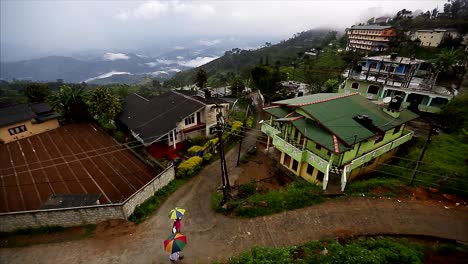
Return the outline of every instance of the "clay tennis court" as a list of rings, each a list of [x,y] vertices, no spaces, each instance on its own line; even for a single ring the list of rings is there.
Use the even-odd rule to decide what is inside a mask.
[[[100,204],[116,203],[124,200],[152,179],[156,174],[153,170],[138,159],[128,150],[117,144],[107,135],[96,129],[90,124],[71,124],[34,136],[0,146],[0,212],[10,212],[39,209],[43,202],[52,194],[101,194],[99,200]]]

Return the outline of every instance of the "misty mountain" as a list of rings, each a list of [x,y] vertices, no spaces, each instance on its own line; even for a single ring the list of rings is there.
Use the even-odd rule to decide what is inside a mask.
[[[193,40],[182,45],[165,48],[165,52],[155,56],[147,55],[151,52],[132,50],[132,52],[124,51],[111,51],[95,50],[74,52],[67,56],[50,56],[13,62],[1,62],[0,67],[0,79],[9,80],[54,81],[61,78],[66,82],[112,83],[134,83],[146,77],[150,77],[165,80],[170,78],[178,72],[202,65],[222,55],[226,50],[230,49],[235,45],[246,47],[254,44],[233,38],[225,39],[203,40]]]
[[[190,70],[177,73],[168,83],[173,86],[182,86],[193,83],[198,69],[202,69],[207,72],[209,77],[225,75],[230,72],[240,73],[244,73],[251,68],[260,64],[277,65],[288,65],[298,57],[304,55],[305,52],[313,48],[317,48],[326,45],[332,40],[336,38],[337,32],[326,29],[319,29],[301,32],[296,34],[288,40],[284,40],[274,45],[269,44],[257,49],[233,49],[224,53],[224,55],[208,63]]]

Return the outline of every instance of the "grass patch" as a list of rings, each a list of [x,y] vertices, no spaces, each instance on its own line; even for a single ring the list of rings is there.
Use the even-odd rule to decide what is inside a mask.
[[[87,238],[91,237],[94,233],[96,228],[96,225],[94,224],[91,224],[84,226],[84,231],[83,238]]]
[[[265,193],[257,192],[254,183],[249,183],[241,186],[239,190],[239,195],[234,199],[229,200],[225,210],[219,206],[222,199],[222,194],[216,192],[212,194],[212,199],[211,199],[213,208],[216,212],[231,213],[237,216],[250,218],[253,217],[268,215],[284,211],[296,209],[316,204],[324,201],[326,199],[321,195],[322,191],[320,187],[307,181],[298,179],[298,180],[287,185],[285,189],[281,190],[270,191]]]
[[[428,147],[423,160],[418,169],[415,180],[415,185],[438,188],[444,193],[453,193],[461,196],[468,197],[468,162],[466,162],[466,153],[468,153],[468,140],[464,137],[460,135],[450,134],[442,134],[434,137]],[[379,169],[381,172],[376,174],[388,177],[396,177],[408,184],[412,176],[413,170],[415,166],[423,147],[424,139],[415,139],[409,144],[401,146],[398,153],[401,158],[396,158],[388,165],[384,165]]]
[[[9,236],[26,235],[30,235],[47,234],[63,232],[66,229],[62,226],[55,225],[51,225],[49,226],[44,226],[36,228],[32,228],[18,229],[11,232],[0,232],[0,238],[9,237]]]
[[[275,263],[283,264],[292,263],[388,263],[411,264],[424,263],[425,259],[425,254],[428,250],[434,253],[434,249],[429,248],[419,243],[400,238],[370,237],[365,238],[360,238],[346,241],[330,240],[313,241],[301,246],[293,247],[280,247],[274,248],[260,247],[256,247],[240,255],[229,260],[228,264],[245,264],[256,263],[260,264]],[[465,250],[461,252],[466,252],[466,247],[462,249],[458,245],[458,250]],[[453,249],[453,246],[448,247]]]
[[[180,178],[172,180],[170,183],[159,190],[151,197],[143,203],[135,208],[133,214],[129,217],[129,221],[139,224],[141,223],[156,210],[163,201],[173,193],[181,186],[189,180],[189,177],[185,178]]]
[[[355,181],[351,182],[346,186],[345,193],[352,196],[360,196],[363,194],[369,194],[373,190],[378,187],[384,188],[390,191],[384,194],[384,196],[390,197],[394,197],[397,195],[393,192],[397,190],[401,186],[405,183],[397,179],[387,178],[371,178],[371,179],[359,181]]]

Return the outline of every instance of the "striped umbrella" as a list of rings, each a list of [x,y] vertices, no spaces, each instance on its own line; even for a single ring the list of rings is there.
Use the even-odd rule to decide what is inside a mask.
[[[184,248],[187,242],[187,240],[186,236],[179,233],[177,233],[169,236],[164,242],[164,247],[166,251],[170,253],[179,252]]]
[[[169,214],[170,219],[173,219],[182,218],[182,217],[185,213],[186,210],[182,208],[181,208],[176,207],[170,211],[170,216]]]

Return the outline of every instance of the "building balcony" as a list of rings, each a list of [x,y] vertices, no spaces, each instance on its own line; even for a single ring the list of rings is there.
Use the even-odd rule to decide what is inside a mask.
[[[281,132],[268,124],[262,123],[262,132],[273,138],[272,144],[280,151],[288,155],[293,159],[299,162],[305,162],[313,166],[322,172],[326,174],[329,162],[325,160],[319,156],[306,149],[300,148],[302,147],[287,141],[281,136]]]
[[[410,131],[406,131],[406,133],[400,137],[382,146],[363,155],[353,160],[349,163],[350,167],[349,169],[350,171],[360,166],[365,163],[370,161],[384,154],[397,147],[410,140],[413,136],[414,132]]]

